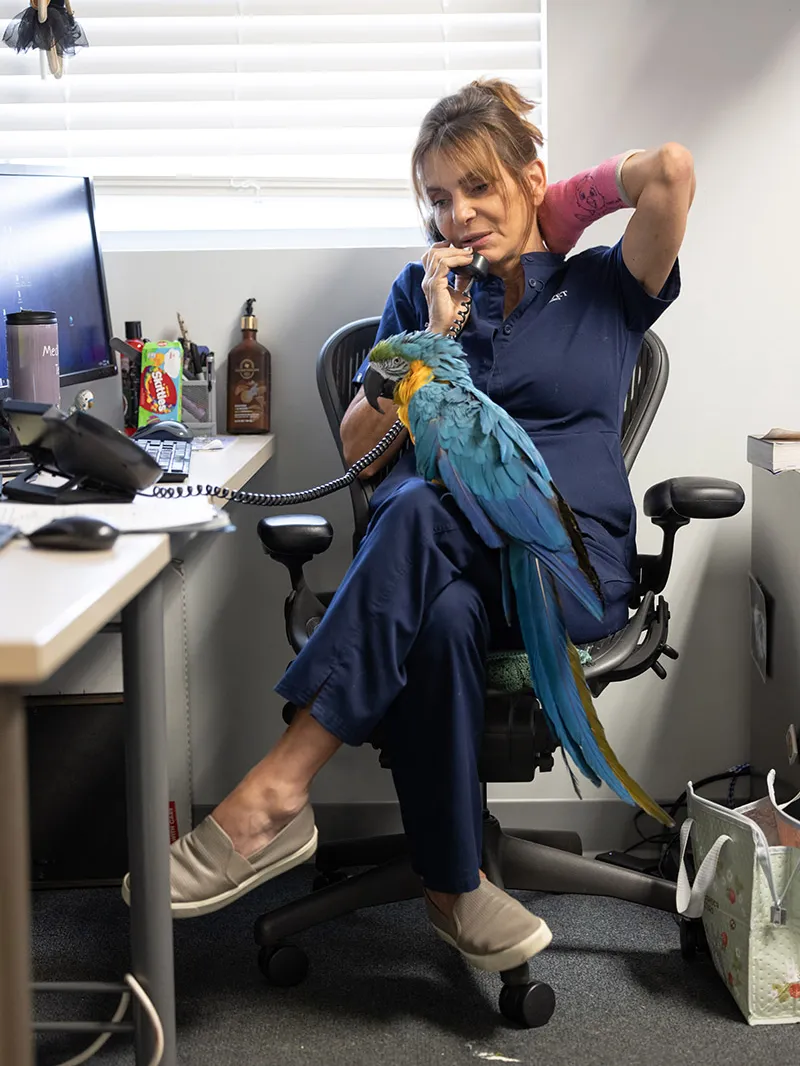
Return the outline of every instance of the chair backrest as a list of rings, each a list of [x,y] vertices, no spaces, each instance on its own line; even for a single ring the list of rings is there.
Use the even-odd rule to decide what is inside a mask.
[[[331,429],[344,464],[339,428],[345,412],[359,388],[353,384],[353,377],[373,346],[380,319],[373,317],[352,322],[342,327],[331,336],[320,351],[317,363],[317,381],[322,403]],[[669,368],[667,352],[659,337],[652,331],[646,331],[625,401],[621,429],[623,454],[626,470],[630,471],[653,421],[667,385]],[[369,500],[375,488],[391,472],[391,462],[375,477],[368,481],[358,480],[350,485],[355,521],[354,546],[361,540],[369,520]]]

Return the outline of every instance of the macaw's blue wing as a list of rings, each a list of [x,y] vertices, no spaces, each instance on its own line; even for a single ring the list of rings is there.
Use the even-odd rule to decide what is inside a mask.
[[[601,617],[603,609],[599,583],[584,546],[574,517],[555,489],[543,460],[525,433],[510,416],[481,393],[460,387],[432,384],[416,393],[408,408],[415,444],[418,470],[425,478],[442,480],[480,537],[492,548],[515,541],[530,550],[595,617]]]
[[[492,523],[483,509],[475,493],[461,484],[456,475],[451,474],[447,457],[447,448],[442,446],[442,434],[450,447],[456,439],[469,437],[472,427],[461,404],[448,404],[447,424],[443,424],[443,419],[434,416],[416,420],[417,432],[412,428],[418,473],[429,480],[440,480],[453,495],[460,509],[477,533],[488,547],[498,549],[504,547],[508,540]],[[465,457],[467,467],[474,467],[469,474],[470,480],[480,484],[482,475],[480,465]]]

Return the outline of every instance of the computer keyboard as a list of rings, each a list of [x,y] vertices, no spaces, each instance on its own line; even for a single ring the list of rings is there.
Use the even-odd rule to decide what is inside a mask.
[[[189,474],[192,446],[191,441],[178,441],[143,439],[138,439],[134,441],[145,450],[161,467],[164,472],[159,482],[181,482],[186,480]]]

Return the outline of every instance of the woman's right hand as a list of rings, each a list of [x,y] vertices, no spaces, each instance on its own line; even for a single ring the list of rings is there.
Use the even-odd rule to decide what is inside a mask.
[[[472,248],[458,248],[446,241],[441,241],[430,246],[421,258],[425,273],[422,282],[422,289],[428,305],[428,331],[445,334],[455,321],[465,299],[462,293],[469,280],[468,275],[456,275],[456,289],[452,288],[448,282],[448,272],[471,263],[473,255]]]

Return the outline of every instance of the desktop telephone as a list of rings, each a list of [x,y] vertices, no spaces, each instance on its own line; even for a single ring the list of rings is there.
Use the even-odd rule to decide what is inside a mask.
[[[150,488],[156,497],[203,495],[258,506],[300,505],[321,498],[349,485],[384,452],[403,430],[402,422],[395,422],[377,445],[348,469],[341,477],[314,488],[295,493],[265,494],[207,486],[179,486],[167,489],[155,483],[162,479],[163,469],[143,448],[124,434],[85,412],[77,411],[67,416],[56,406],[8,399],[0,404],[0,414],[14,433],[21,448],[30,455],[33,466],[4,485],[6,498],[23,502],[56,504],[71,503],[130,502],[136,494]],[[469,290],[473,279],[487,277],[490,264],[477,252],[469,264],[456,272],[469,275],[470,283],[463,292],[464,300],[447,335],[455,339],[464,327],[471,305]]]
[[[177,496],[205,496],[258,506],[278,506],[305,503],[327,495],[348,485],[386,450],[404,427],[398,421],[374,448],[339,478],[320,486],[297,493],[271,494],[253,493],[205,485],[165,488],[155,484],[163,475],[163,468],[131,439],[90,415],[80,411],[67,416],[56,407],[21,401],[6,400],[1,406],[2,414],[16,435],[20,445],[31,457],[32,467],[3,486],[5,494],[10,500],[43,504],[131,502],[136,494],[150,488],[150,494],[162,498]]]
[[[21,502],[61,504],[65,503],[130,502],[136,493],[153,485],[161,475],[161,467],[137,445],[122,433],[85,412],[77,411],[67,415],[57,407],[46,404],[7,399],[2,403],[2,416],[15,435],[20,447],[30,455],[32,466],[4,486],[5,496]]]

